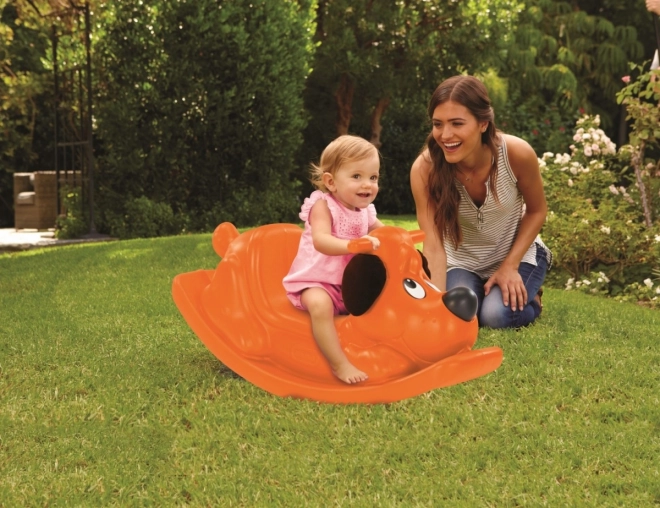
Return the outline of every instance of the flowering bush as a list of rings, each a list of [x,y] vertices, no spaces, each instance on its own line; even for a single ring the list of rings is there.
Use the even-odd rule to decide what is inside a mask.
[[[635,148],[628,144],[617,151],[615,145],[601,129],[599,117],[585,115],[576,122],[576,130],[569,153],[557,154],[547,152],[539,159],[549,208],[548,219],[543,230],[544,240],[553,251],[555,268],[548,280],[568,289],[646,302],[654,306],[660,305],[660,296],[654,292],[660,288],[660,277],[653,283],[654,269],[660,268],[660,224],[657,220],[650,228],[646,225],[639,188],[630,163],[635,155]],[[656,166],[650,161],[646,169],[651,170]]]
[[[628,75],[624,81],[627,85],[617,95],[617,102],[624,105],[627,113],[626,119],[631,122],[632,129],[630,135],[632,146],[632,155],[631,164],[633,168],[637,186],[640,190],[641,202],[645,223],[648,228],[652,227],[653,218],[660,216],[660,201],[656,197],[660,189],[660,179],[655,177],[660,176],[660,161],[648,161],[645,156],[650,152],[658,154],[660,147],[660,70],[654,70],[647,72],[640,66],[633,65],[631,69],[639,71],[639,77],[632,82]]]

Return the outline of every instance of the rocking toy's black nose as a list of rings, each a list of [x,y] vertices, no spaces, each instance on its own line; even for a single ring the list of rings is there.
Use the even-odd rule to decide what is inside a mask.
[[[466,287],[456,287],[445,293],[442,298],[448,310],[458,317],[468,322],[472,320],[477,313],[478,300],[474,291]]]

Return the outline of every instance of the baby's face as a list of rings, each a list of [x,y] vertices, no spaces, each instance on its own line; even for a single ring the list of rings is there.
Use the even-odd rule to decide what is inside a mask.
[[[376,152],[374,155],[364,159],[347,163],[341,166],[332,177],[328,188],[333,194],[337,200],[349,209],[361,209],[365,208],[375,200],[378,192],[378,185],[380,162],[378,154]]]

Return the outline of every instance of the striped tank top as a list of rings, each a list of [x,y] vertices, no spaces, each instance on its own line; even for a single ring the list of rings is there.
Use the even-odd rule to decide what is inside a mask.
[[[489,278],[499,267],[509,252],[517,235],[524,209],[524,199],[516,185],[517,181],[509,163],[505,141],[502,136],[498,153],[496,186],[499,203],[492,194],[490,177],[486,183],[487,194],[483,203],[479,208],[473,201],[462,184],[456,178],[455,182],[461,197],[459,204],[459,220],[463,235],[463,241],[456,250],[450,240],[445,243],[448,271],[454,268],[461,268],[475,273],[484,279]],[[538,235],[523,257],[521,261],[536,266],[537,245],[546,249],[549,269],[552,263],[552,253]]]

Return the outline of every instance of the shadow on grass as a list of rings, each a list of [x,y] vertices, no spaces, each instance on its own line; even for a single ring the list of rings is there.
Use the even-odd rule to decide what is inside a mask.
[[[244,381],[246,380],[237,374],[221,362],[208,351],[205,351],[194,357],[190,363],[193,368],[216,374],[220,377],[230,379],[236,379]]]

